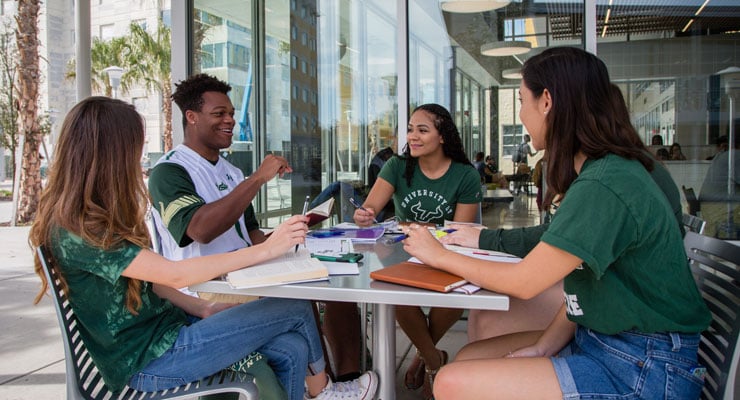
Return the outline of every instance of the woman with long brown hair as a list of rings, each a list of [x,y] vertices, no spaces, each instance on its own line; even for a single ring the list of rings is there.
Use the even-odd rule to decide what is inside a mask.
[[[711,317],[692,278],[683,247],[682,236],[667,196],[651,176],[654,160],[635,139],[625,110],[616,110],[614,93],[605,64],[595,56],[577,48],[550,48],[524,62],[520,87],[520,118],[532,138],[533,148],[547,151],[548,190],[543,203],[548,207],[556,197],[559,207],[538,241],[519,263],[510,264],[477,260],[446,250],[427,230],[411,225],[403,248],[426,264],[458,275],[484,288],[529,300],[563,279],[564,302],[545,331],[520,332],[466,345],[453,362],[442,368],[435,382],[434,393],[436,400],[494,398],[698,398],[702,387],[702,368],[696,360],[701,331],[707,327]]]
[[[108,388],[118,392],[125,384],[142,391],[163,390],[200,379],[230,366],[256,350],[265,355],[290,399],[317,398],[325,399],[344,394],[356,399],[373,398],[378,379],[371,371],[353,382],[333,384],[324,372],[325,361],[310,301],[266,298],[240,305],[208,302],[182,294],[175,289],[204,281],[281,255],[303,241],[307,230],[305,216],[294,216],[279,226],[265,243],[231,252],[177,261],[169,261],[149,249],[150,241],[145,223],[147,200],[139,162],[144,144],[144,127],[142,118],[130,104],[104,97],[89,97],[71,109],[62,126],[49,176],[30,235],[30,245],[42,247],[61,273],[63,287],[80,322],[82,337]],[[39,302],[49,286],[37,258],[35,268],[42,281],[42,288],[35,301]]]

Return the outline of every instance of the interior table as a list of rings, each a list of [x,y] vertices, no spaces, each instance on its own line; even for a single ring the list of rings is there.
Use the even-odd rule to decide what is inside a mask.
[[[365,303],[370,304],[372,308],[372,344],[373,368],[379,376],[380,381],[376,399],[395,400],[395,305],[406,305],[476,309],[509,310],[509,296],[482,290],[470,295],[456,292],[446,293],[437,292],[372,280],[368,275],[372,271],[406,260],[411,256],[403,250],[402,242],[391,245],[381,243],[382,239],[374,243],[358,243],[354,245],[355,251],[364,254],[358,275],[331,276],[329,280],[304,283],[244,289],[234,289],[224,280],[216,280],[190,286],[191,291],[300,299]]]
[[[485,192],[483,199],[484,202],[509,202],[513,201],[513,197],[512,193],[508,190],[504,189],[490,189]]]

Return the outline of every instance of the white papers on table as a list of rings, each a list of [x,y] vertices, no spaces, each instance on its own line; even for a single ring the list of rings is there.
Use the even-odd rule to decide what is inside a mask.
[[[486,226],[479,223],[471,222],[460,222],[456,221],[444,220],[443,227],[446,228],[450,228],[454,226],[455,225],[462,226],[466,226],[480,228],[486,228]]]
[[[521,260],[521,258],[506,253],[483,249],[471,248],[455,245],[445,245],[446,249],[474,258],[488,261],[492,261],[510,263],[515,263]],[[472,294],[480,290],[479,286],[469,283],[454,289],[454,291],[468,294]],[[411,257],[408,261],[423,264],[417,257]]]
[[[479,249],[477,248],[471,248],[455,245],[445,245],[446,249],[471,257],[483,260],[510,263],[515,263],[521,261],[521,258],[510,254],[496,251]]]
[[[355,275],[359,274],[359,263],[340,262],[324,261],[320,262],[328,269],[329,275]]]
[[[356,224],[347,222],[343,222],[338,224],[337,224],[332,227],[334,229],[341,229],[339,230],[348,229],[360,229],[360,227]]]
[[[331,256],[340,256],[340,255],[354,252],[352,240],[348,238],[338,238],[334,237],[326,238],[318,238],[306,236],[306,246],[311,254],[315,254]],[[359,274],[359,267],[358,263],[320,261],[328,270],[329,275],[354,275]]]
[[[482,289],[478,286],[473,284],[468,283],[468,284],[463,285],[452,290],[455,292],[458,292],[466,294],[472,294]]]
[[[354,252],[353,244],[351,239],[347,238],[330,237],[326,238],[319,238],[307,236],[305,240],[305,244],[310,253],[314,254],[331,255],[339,255]]]

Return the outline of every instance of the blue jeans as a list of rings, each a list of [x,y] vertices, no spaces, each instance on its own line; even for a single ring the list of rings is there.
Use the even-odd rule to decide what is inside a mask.
[[[132,388],[143,391],[155,391],[174,387],[203,378],[226,368],[253,352],[258,351],[265,355],[287,393],[290,399],[303,399],[306,371],[312,375],[325,370],[322,345],[310,301],[272,298],[264,298],[231,308],[204,319],[195,319],[194,323],[181,329],[175,344],[160,357],[154,360],[131,378],[129,384]]]
[[[647,334],[631,331],[613,335],[606,335],[578,326],[574,340],[557,356],[551,358],[565,399],[698,399],[702,388],[705,369],[697,363],[697,354],[700,334]]]

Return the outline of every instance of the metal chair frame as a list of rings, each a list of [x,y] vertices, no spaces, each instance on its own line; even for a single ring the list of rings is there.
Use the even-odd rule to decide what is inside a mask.
[[[143,392],[137,391],[127,386],[119,392],[111,392],[105,385],[99,372],[86,348],[79,331],[79,323],[65,292],[62,290],[58,271],[46,256],[41,248],[37,248],[37,253],[50,287],[60,328],[62,332],[65,356],[67,399],[83,399],[88,400],[109,399],[183,399],[220,393],[238,393],[241,400],[258,400],[258,390],[252,375],[229,370],[224,370],[195,382],[178,387],[157,392]]]
[[[699,234],[703,234],[706,225],[706,221],[694,215],[683,213],[682,218],[682,222],[688,232],[689,231],[694,232]]]
[[[692,271],[702,295],[712,314],[712,321],[708,329],[702,333],[699,349],[699,361],[707,370],[704,387],[702,393],[702,399],[717,400],[733,398],[732,387],[737,393],[740,389],[737,385],[739,356],[738,345],[740,326],[740,247],[722,240],[701,235],[694,232],[687,232],[684,241],[685,249],[689,259]]]

